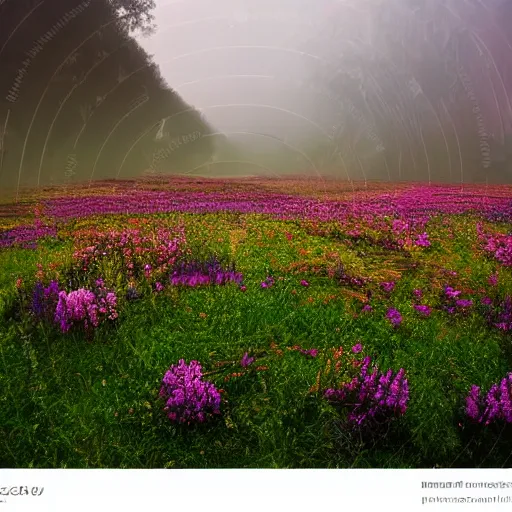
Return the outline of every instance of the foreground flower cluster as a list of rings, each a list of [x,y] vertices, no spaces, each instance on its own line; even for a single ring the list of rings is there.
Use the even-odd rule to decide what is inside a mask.
[[[510,373],[498,384],[493,384],[486,395],[482,397],[480,387],[475,385],[472,386],[469,394],[466,399],[466,415],[473,421],[482,424],[487,425],[501,420],[507,423],[512,423],[512,373]]]
[[[60,289],[58,281],[53,281],[45,288],[41,282],[37,282],[34,289],[32,303],[32,312],[38,320],[44,320],[52,322],[58,326],[63,333],[69,332],[72,327],[81,326],[86,330],[96,328],[105,320],[114,320],[118,317],[117,306],[117,298],[115,292],[106,289],[104,283],[101,279],[96,281],[95,291],[83,288],[67,292]]]
[[[382,423],[405,414],[409,398],[409,390],[408,381],[405,377],[405,371],[402,367],[396,374],[390,369],[385,373],[381,373],[377,365],[373,365],[373,372],[369,373],[371,358],[367,355],[363,360],[359,374],[350,381],[337,389],[329,388],[323,394],[331,403],[339,404],[349,408],[348,423],[360,427],[368,426],[374,423]],[[359,353],[363,348],[357,344],[353,349],[353,353]]]
[[[182,358],[177,365],[172,365],[164,376],[159,396],[165,400],[165,411],[169,419],[174,423],[183,424],[203,423],[209,418],[214,415],[220,414],[221,395],[212,382],[202,380],[202,366],[196,361],[192,361],[187,365]]]

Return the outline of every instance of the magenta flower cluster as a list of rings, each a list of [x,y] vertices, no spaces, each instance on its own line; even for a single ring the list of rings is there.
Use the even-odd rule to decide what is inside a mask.
[[[380,283],[380,285],[384,292],[389,293],[391,293],[394,289],[396,285],[396,283],[392,281],[393,282],[384,282]]]
[[[432,310],[431,309],[428,305],[414,305],[414,309],[424,316],[426,317],[430,316]]]
[[[425,231],[424,233],[420,234],[415,242],[415,245],[421,247],[429,247],[431,246],[431,242],[429,240],[429,236]]]
[[[409,398],[409,392],[408,381],[405,377],[405,371],[402,367],[395,375],[390,368],[386,373],[382,373],[375,364],[371,375],[368,371],[372,359],[367,355],[363,360],[360,370],[360,374],[338,389],[327,389],[324,393],[324,397],[332,403],[344,406],[350,409],[347,419],[348,423],[354,426],[367,426],[373,422],[385,421],[405,414]]]
[[[308,357],[314,358],[317,357],[318,353],[318,349],[312,348],[314,349],[300,349],[300,353]]]
[[[357,343],[357,344],[353,346],[351,350],[355,354],[361,353],[363,349],[363,347],[361,343]]]
[[[314,348],[310,349],[305,349],[303,348],[299,345],[294,345],[293,347],[289,347],[290,350],[296,351],[307,357],[311,358],[315,358],[317,357],[319,352],[318,349]]]
[[[202,368],[199,362],[192,360],[188,366],[182,358],[177,365],[172,365],[163,377],[160,395],[165,401],[164,410],[170,420],[174,423],[190,425],[194,423],[203,423],[213,415],[220,414],[221,395],[213,383],[203,380]]]
[[[484,308],[484,315],[489,325],[506,332],[512,331],[512,296],[506,296],[502,299],[498,298],[493,301],[490,297],[484,297],[481,302]]]
[[[393,308],[389,308],[387,312],[386,317],[394,327],[397,327],[401,325],[402,321],[402,316],[400,312],[397,309]]]
[[[512,235],[496,234],[485,234],[478,225],[477,228],[483,245],[483,249],[488,255],[492,257],[504,266],[512,266]]]
[[[191,287],[213,285],[224,285],[230,282],[241,284],[243,280],[243,275],[235,270],[234,264],[225,269],[220,262],[214,257],[208,260],[203,262],[197,261],[187,262],[183,262],[175,266],[170,278],[170,284],[174,286],[186,286]]]
[[[506,377],[501,380],[500,384],[493,384],[488,392],[485,396],[481,396],[481,390],[479,386],[473,385],[466,399],[466,414],[472,421],[486,425],[502,420],[508,423],[512,423],[512,373],[509,373]]]
[[[106,290],[103,281],[99,280],[97,282],[96,294],[90,290],[83,288],[69,292],[63,291],[59,291],[57,307],[55,311],[54,322],[59,325],[61,331],[65,333],[69,331],[73,326],[82,325],[86,330],[98,327],[101,322],[106,319],[110,320],[114,320],[118,317],[117,306],[117,298],[115,292]]]
[[[452,287],[446,285],[441,297],[442,308],[450,314],[463,313],[467,311],[473,304],[473,300],[469,299],[461,299],[460,296],[462,292],[460,290],[456,290]]]
[[[271,276],[267,276],[267,278],[263,281],[261,283],[261,288],[268,288],[272,287],[275,283],[275,281],[273,277]]]
[[[453,289],[453,287],[447,286],[446,286],[444,290],[444,292],[447,298],[453,299],[458,297],[461,293],[461,291]]]
[[[169,180],[169,190],[142,190],[138,191],[122,189],[116,194],[90,196],[66,197],[44,201],[45,213],[51,219],[83,217],[101,214],[123,214],[128,211],[134,214],[150,214],[177,211],[181,212],[210,213],[225,211],[233,211],[243,213],[260,213],[286,219],[298,217],[323,221],[341,221],[352,215],[359,217],[368,215],[380,220],[385,216],[395,216],[399,211],[401,226],[397,223],[394,227],[397,233],[417,228],[427,222],[434,215],[438,213],[457,214],[467,212],[479,212],[482,216],[492,217],[509,210],[510,200],[507,196],[492,196],[469,190],[462,193],[459,187],[441,187],[412,186],[396,195],[385,193],[359,201],[355,204],[351,201],[317,200],[319,199],[258,189],[237,190],[233,192],[222,191],[223,183],[217,183],[218,190],[204,191],[204,183],[201,190],[172,190],[177,179]]]

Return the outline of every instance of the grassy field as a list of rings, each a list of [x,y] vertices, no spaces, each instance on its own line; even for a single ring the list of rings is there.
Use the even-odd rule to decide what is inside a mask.
[[[0,466],[18,468],[338,468],[510,467],[512,463],[512,414],[508,414],[512,392],[512,379],[497,400],[502,408],[492,416],[482,403],[479,415],[471,414],[466,399],[473,384],[481,387],[483,395],[512,371],[511,318],[506,297],[512,296],[510,222],[511,187],[496,187],[490,191],[380,184],[350,188],[345,184],[305,181],[199,181],[191,179],[153,185],[140,183],[142,209],[122,210],[132,187],[98,184],[92,189],[24,196],[16,211],[4,206],[0,226],[0,418]],[[159,396],[165,372],[182,359],[201,363],[204,380],[213,383],[221,398],[219,414],[205,414],[205,422],[179,423],[168,417],[165,400]],[[368,355],[383,373],[405,371],[407,391],[401,411],[357,391],[338,402],[326,398],[325,389],[341,389],[357,379]],[[68,329],[56,320],[56,302],[49,299],[45,315],[35,305],[35,290],[55,280],[68,299],[72,291],[87,289],[100,296],[97,279],[116,296],[114,315],[101,314],[96,326],[89,310],[82,314],[68,302]],[[207,274],[214,257],[217,270],[233,277],[202,284],[197,276]],[[380,409],[357,425],[351,418],[373,406]]]

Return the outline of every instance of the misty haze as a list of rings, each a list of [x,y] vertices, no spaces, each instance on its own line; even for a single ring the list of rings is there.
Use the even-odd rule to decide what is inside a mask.
[[[128,15],[122,0],[45,1],[44,6],[31,0],[4,1],[0,8],[0,180],[4,191],[14,192],[25,186],[70,185],[104,179],[131,179],[149,175],[255,176],[311,176],[350,180],[510,183],[512,150],[511,53],[510,3],[503,1],[409,0],[373,1],[285,0],[276,4],[267,0],[176,1],[156,0],[153,10]]]

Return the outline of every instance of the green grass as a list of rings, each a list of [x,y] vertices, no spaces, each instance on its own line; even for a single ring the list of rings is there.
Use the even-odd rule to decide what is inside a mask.
[[[419,268],[405,271],[390,299],[380,297],[372,314],[355,315],[361,306],[321,270],[339,258],[352,270],[371,276],[388,275],[400,267],[393,255],[371,246],[350,247],[335,238],[310,235],[299,223],[274,221],[258,216],[222,215],[160,215],[171,224],[180,220],[186,224],[192,250],[206,254],[213,251],[235,260],[248,288],[244,294],[235,286],[180,290],[127,304],[115,325],[102,325],[89,342],[79,333],[65,334],[15,318],[15,278],[33,281],[37,263],[68,262],[72,251],[70,242],[46,243],[35,251],[9,249],[0,253],[0,466],[5,467],[69,468],[197,468],[401,467],[500,466],[509,463],[510,440],[508,431],[499,438],[491,432],[470,432],[458,426],[465,393],[474,382],[486,389],[511,370],[510,338],[488,328],[478,314],[453,320],[441,311],[421,320],[410,304],[413,288],[425,288],[427,300],[436,296],[428,291],[441,265],[462,273],[460,279],[466,286],[482,287],[494,265],[473,252],[472,218],[451,219],[457,236],[448,240],[441,226],[436,227],[437,240],[431,250],[413,255]],[[395,423],[387,435],[368,444],[345,434],[338,424],[336,411],[310,390],[326,360],[322,357],[310,359],[286,348],[295,345],[322,350],[342,346],[347,353],[360,340],[382,369],[405,367],[409,379],[411,399],[406,415]],[[161,378],[170,365],[181,360],[200,360],[213,383],[225,390],[221,417],[206,425],[190,428],[172,426],[157,399]],[[240,371],[239,361],[246,350],[259,356],[257,364],[269,367],[225,382],[227,373]],[[394,330],[384,317],[391,304],[403,313],[403,325]],[[270,273],[281,278],[272,289],[262,290],[259,283]],[[511,280],[501,279],[501,293],[512,292]],[[109,219],[89,221],[111,226],[124,220]],[[274,355],[269,344],[276,343],[284,355]],[[307,266],[305,271],[291,271],[294,264]],[[300,279],[308,279],[310,288],[300,287]],[[228,233],[238,233],[234,242]],[[288,242],[285,232],[294,235]]]

